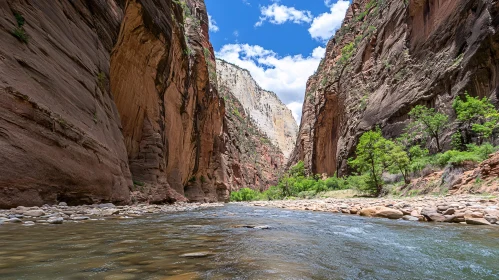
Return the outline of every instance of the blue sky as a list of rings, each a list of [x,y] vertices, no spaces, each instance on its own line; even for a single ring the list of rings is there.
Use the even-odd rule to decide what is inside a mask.
[[[249,70],[261,87],[275,92],[292,111],[298,122],[301,117],[301,109],[308,77],[313,74],[324,55],[326,43],[340,26],[350,2],[349,0],[205,0],[210,20],[210,39],[218,57],[240,66]]]

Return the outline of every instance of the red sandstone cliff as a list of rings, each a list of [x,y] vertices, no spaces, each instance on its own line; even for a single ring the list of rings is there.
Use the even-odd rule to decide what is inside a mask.
[[[223,148],[222,137],[224,106],[217,92],[213,53],[208,36],[208,20],[203,0],[171,1],[136,0],[82,1],[40,1],[18,0],[0,2],[0,38],[0,207],[12,207],[18,205],[36,205],[65,201],[71,204],[104,202],[129,203],[132,198],[152,202],[167,202],[186,198],[192,201],[210,201],[225,200],[228,196],[228,188],[223,180],[222,152]],[[205,180],[191,180],[201,177]]]
[[[307,170],[311,173],[344,174],[347,170],[347,159],[352,156],[358,139],[361,134],[377,125],[381,127],[386,137],[398,136],[407,124],[408,113],[415,105],[425,104],[453,116],[452,101],[466,90],[472,95],[489,97],[496,103],[499,96],[499,0],[354,0],[348,11],[342,27],[328,44],[326,54],[317,71],[308,81],[302,120],[296,146],[291,161],[304,160]],[[450,128],[445,140],[449,143]]]

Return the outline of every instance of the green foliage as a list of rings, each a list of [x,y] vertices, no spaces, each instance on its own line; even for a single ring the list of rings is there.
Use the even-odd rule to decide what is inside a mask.
[[[345,180],[336,176],[323,180],[317,176],[306,176],[304,164],[301,160],[281,177],[278,184],[261,193],[257,191],[242,189],[240,191],[231,193],[231,201],[270,200],[288,199],[294,197],[309,198],[321,193],[328,191],[352,188],[355,183],[350,184]]]
[[[97,78],[98,87],[102,90],[100,91],[105,91],[105,84],[106,74],[102,71],[98,73]]]
[[[434,108],[428,108],[422,105],[418,105],[412,109],[409,114],[413,120],[408,126],[405,130],[414,133],[435,139],[438,152],[442,151],[441,143],[440,142],[443,131],[447,127],[449,120],[448,116],[444,114],[436,112]]]
[[[28,43],[29,37],[26,33],[24,29],[25,28],[21,28],[17,27],[12,32],[12,34],[16,37],[21,41],[24,43]]]
[[[453,104],[453,108],[455,109],[459,125],[463,130],[465,135],[464,139],[466,144],[471,143],[472,136],[476,136],[476,143],[480,145],[485,139],[489,139],[492,143],[494,140],[494,134],[499,128],[499,113],[495,108],[488,98],[471,97],[466,91],[464,100],[457,97]]]
[[[17,25],[11,33],[17,38],[24,43],[28,43],[29,37],[26,32],[23,26],[25,25],[25,20],[23,16],[20,13],[16,12],[15,11],[14,16],[16,19]]]
[[[379,128],[374,131],[369,131],[364,133],[360,138],[356,150],[356,159],[349,159],[349,164],[359,172],[362,174],[367,174],[369,187],[366,191],[376,196],[380,194],[383,186],[382,175],[388,165],[389,157],[388,158],[389,152],[393,145],[393,143],[383,137]]]
[[[345,63],[351,58],[354,52],[355,48],[355,42],[351,42],[343,47],[341,51],[342,57],[341,55],[340,62],[340,63],[344,64]]]
[[[231,192],[230,196],[230,200],[233,201],[239,202],[244,201],[250,201],[257,200],[260,196],[260,192],[249,188],[243,188],[238,191],[234,192]]]
[[[145,183],[138,181],[133,181],[133,184],[136,186],[141,186],[141,187],[145,186]]]
[[[441,167],[448,165],[448,164],[457,165],[461,164],[465,162],[480,162],[488,158],[489,155],[499,150],[499,147],[495,147],[488,143],[479,146],[472,144],[467,145],[467,150],[463,151],[453,150],[446,151],[445,153],[435,155],[436,161]]]

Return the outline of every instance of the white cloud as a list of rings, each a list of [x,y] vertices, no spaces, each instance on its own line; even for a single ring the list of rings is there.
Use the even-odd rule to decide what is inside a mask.
[[[285,104],[291,105],[298,121],[301,117],[301,111],[295,103],[302,104],[306,88],[306,83],[308,79],[314,72],[317,68],[325,52],[324,47],[316,47],[308,57],[300,55],[289,56],[280,57],[274,52],[257,45],[239,44],[229,44],[223,46],[216,54],[217,57],[237,65],[248,70],[259,85],[263,88],[275,92]]]
[[[299,24],[302,23],[308,23],[312,22],[313,17],[310,11],[303,10],[298,10],[293,7],[289,7],[275,3],[269,6],[264,6],[260,8],[261,14],[259,21],[254,26],[261,26],[266,20],[274,24],[282,24],[288,21]]]
[[[209,24],[209,30],[213,32],[217,32],[219,31],[219,27],[217,26],[216,21],[212,18],[210,14],[208,14]]]
[[[301,120],[301,116],[302,112],[303,103],[299,102],[292,102],[286,105],[291,111],[293,116],[298,124],[299,124]]]
[[[308,31],[314,39],[325,41],[329,40],[341,26],[343,20],[350,3],[348,0],[340,0],[335,3],[331,5],[331,0],[325,0],[325,4],[330,8],[330,12],[324,13],[314,18],[310,27]]]

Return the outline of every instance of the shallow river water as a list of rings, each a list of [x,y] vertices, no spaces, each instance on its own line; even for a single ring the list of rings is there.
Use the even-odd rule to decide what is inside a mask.
[[[95,221],[57,225],[39,225],[28,227],[20,225],[0,225],[0,279],[405,279],[499,279],[499,228],[458,225],[422,223],[369,218],[339,214],[247,207],[229,204],[228,206],[191,212],[155,215],[134,219]],[[180,255],[197,252],[211,252],[208,256],[201,258],[187,258]],[[272,229],[255,229],[236,227],[240,225],[268,225]]]

